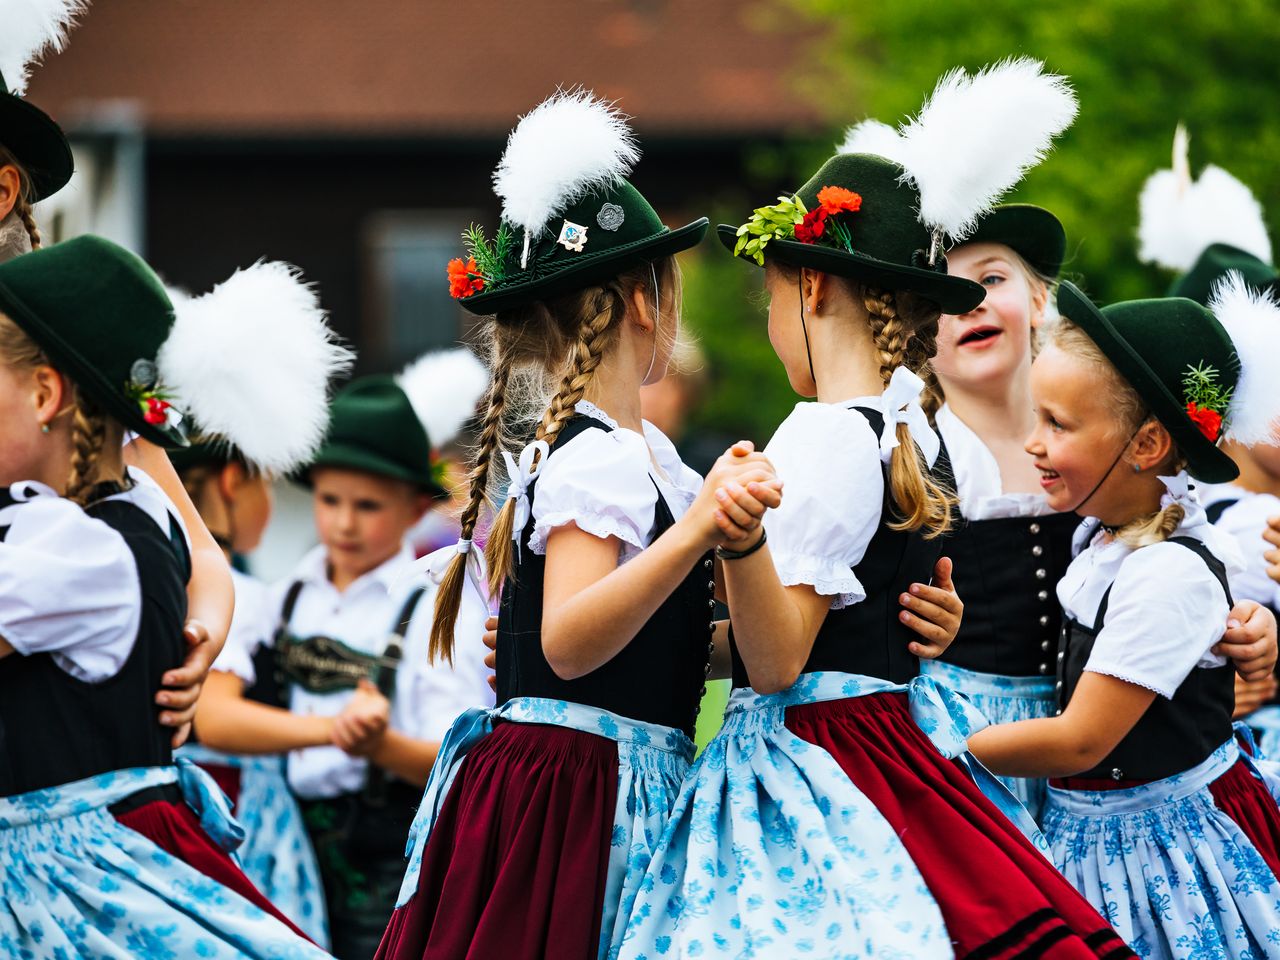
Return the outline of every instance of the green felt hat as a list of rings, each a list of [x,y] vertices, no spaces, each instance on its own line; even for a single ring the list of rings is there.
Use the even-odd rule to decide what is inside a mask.
[[[1245,250],[1223,243],[1214,243],[1203,251],[1188,272],[1177,278],[1170,288],[1168,295],[1172,297],[1184,297],[1205,305],[1209,302],[1214,285],[1230,271],[1237,271],[1249,286],[1260,291],[1270,289],[1280,295],[1280,273],[1270,264]]]
[[[974,231],[963,240],[963,244],[990,243],[1008,246],[1021,256],[1036,272],[1053,280],[1059,276],[1066,252],[1066,237],[1064,228],[1056,216],[1044,208],[1029,204],[1015,203],[999,205],[981,219]]]
[[[0,73],[0,144],[14,156],[30,178],[34,200],[39,201],[57,192],[69,181],[74,171],[74,160],[68,140],[58,124],[44,112],[17,94],[11,91]]]
[[[140,258],[110,241],[96,236],[83,236],[0,263],[0,310],[43,348],[54,365],[66,373],[108,415],[150,441],[166,447],[186,445],[180,420],[166,403],[166,385],[162,383],[157,360],[174,324],[174,310],[160,280]]]
[[[931,266],[929,262],[932,234],[919,220],[920,194],[904,177],[903,167],[883,157],[870,154],[839,154],[831,158],[795,193],[808,212],[822,208],[817,196],[824,188],[833,187],[857,194],[860,200],[857,210],[835,213],[829,218],[847,231],[852,250],[825,242],[837,228],[828,223],[819,241],[807,243],[785,236],[771,236],[761,253],[791,266],[811,268],[887,289],[909,291],[939,304],[944,313],[962,314],[976,307],[986,295],[983,287],[965,278],[947,276],[945,256],[938,252]],[[744,242],[751,239],[750,224],[739,227],[721,224],[716,230],[724,246],[739,256],[751,256]]]
[[[629,269],[673,255],[698,244],[709,225],[705,217],[674,230],[664,225],[650,203],[627,179],[640,153],[624,115],[584,89],[560,90],[518,121],[494,176],[495,191],[503,201],[502,222],[491,239],[474,227],[465,233],[466,255],[449,263],[450,293],[471,313],[491,315],[601,283]]]
[[[410,483],[435,496],[446,495],[436,471],[430,439],[409,397],[392,375],[371,375],[352,381],[336,395],[331,406],[329,430],[323,444],[308,468],[330,467],[362,471]]]
[[[1221,417],[1213,439],[1209,439],[1189,414],[1189,405],[1194,399],[1191,372],[1212,370],[1211,385],[1224,399],[1237,388],[1241,374],[1241,360],[1226,329],[1205,306],[1185,298],[1152,299],[1122,302],[1099,309],[1074,285],[1064,280],[1058,290],[1058,311],[1087,334],[1130,385],[1137,391],[1153,415],[1164,425],[1188,462],[1187,472],[1206,483],[1229,482],[1240,474],[1234,462],[1217,445],[1227,411],[1225,399],[1216,413]]]

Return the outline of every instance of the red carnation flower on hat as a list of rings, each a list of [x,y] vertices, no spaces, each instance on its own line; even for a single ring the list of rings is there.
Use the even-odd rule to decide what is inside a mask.
[[[797,224],[795,228],[795,238],[802,243],[812,244],[818,242],[825,232],[826,220],[829,212],[824,205],[806,213],[801,223]]]
[[[476,261],[473,256],[464,262],[461,258],[455,258],[448,263],[447,271],[450,287],[450,293],[453,298],[460,299],[468,297],[483,290],[485,284],[482,276],[480,276]]]
[[[1203,435],[1211,442],[1216,442],[1222,427],[1222,418],[1220,414],[1205,407],[1199,407],[1193,402],[1189,402],[1186,409],[1188,415]]]
[[[836,186],[826,186],[818,192],[817,199],[827,213],[832,214],[857,212],[861,208],[862,198],[858,193]]]
[[[170,406],[168,402],[153,396],[145,399],[146,408],[143,413],[144,420],[150,425],[161,425],[166,423],[167,419],[166,412]]]

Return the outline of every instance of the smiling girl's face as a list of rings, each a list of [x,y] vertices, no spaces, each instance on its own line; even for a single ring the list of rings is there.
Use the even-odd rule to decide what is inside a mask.
[[[986,289],[986,297],[980,305],[963,315],[943,315],[940,322],[937,354],[932,363],[946,393],[958,389],[979,390],[1009,381],[1019,369],[1030,364],[1032,351],[1032,330],[1042,319],[1047,297],[1044,285],[1032,277],[1024,262],[1007,246],[991,243],[965,244],[948,253],[948,274],[976,281]]]

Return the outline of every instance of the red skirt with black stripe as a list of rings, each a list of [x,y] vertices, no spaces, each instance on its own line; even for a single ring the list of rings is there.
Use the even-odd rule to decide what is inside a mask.
[[[952,939],[958,960],[1118,960],[1136,956],[1112,928],[1003,814],[985,797],[960,765],[943,757],[910,717],[906,694],[890,693],[788,707],[785,725],[796,736],[825,750],[895,829],[938,904]]]

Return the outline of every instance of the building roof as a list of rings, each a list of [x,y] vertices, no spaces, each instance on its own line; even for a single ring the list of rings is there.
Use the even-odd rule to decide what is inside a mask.
[[[138,104],[148,132],[164,135],[494,136],[560,85],[586,84],[635,117],[639,133],[710,136],[778,134],[814,128],[819,116],[795,89],[794,70],[809,38],[776,22],[762,29],[757,0],[459,0],[449,4],[428,0],[96,0],[74,30],[67,49],[36,69],[28,96],[71,126],[95,103],[120,99]]]

